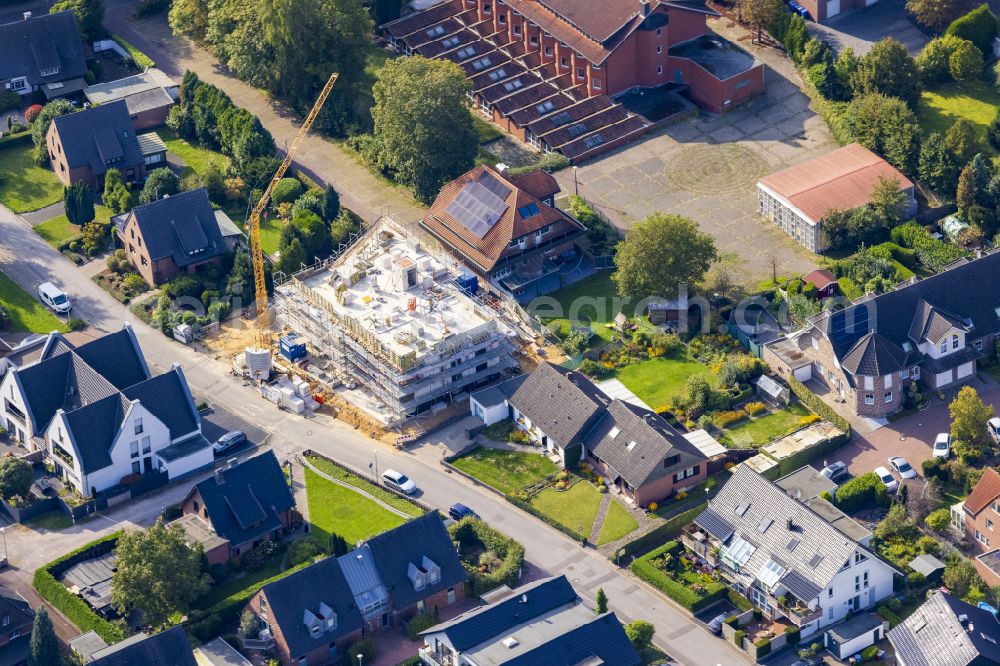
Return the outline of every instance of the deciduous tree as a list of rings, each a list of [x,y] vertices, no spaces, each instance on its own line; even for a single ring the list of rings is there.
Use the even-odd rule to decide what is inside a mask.
[[[946,147],[952,152],[958,164],[965,166],[979,150],[978,139],[973,126],[968,120],[961,118],[953,123],[946,133],[944,139]]]
[[[980,397],[974,387],[966,386],[961,389],[956,397],[949,405],[949,411],[952,421],[951,432],[953,439],[973,444],[987,441],[987,421],[996,415],[992,405],[987,405]]]
[[[967,165],[962,170],[959,177],[956,195],[956,203],[959,214],[964,215],[971,207],[975,205],[976,195],[976,188],[972,173],[971,167]]]
[[[379,70],[373,91],[375,99],[372,115],[374,122],[374,138],[380,147],[379,160],[401,182],[412,187],[417,198],[430,203],[443,184],[455,178],[472,167],[479,146],[466,97],[470,84],[463,71],[455,64],[446,60],[431,60],[418,56],[391,59]]]
[[[152,202],[169,195],[174,195],[178,193],[180,188],[180,183],[178,178],[169,168],[163,167],[152,171],[148,174],[146,182],[139,196],[139,203],[144,204]]]
[[[31,134],[35,149],[35,161],[43,165],[49,163],[49,156],[46,146],[46,137],[53,118],[77,111],[72,103],[65,99],[57,99],[45,105],[31,125]]]
[[[858,61],[858,65],[851,79],[851,85],[856,96],[877,93],[901,99],[909,105],[911,109],[915,109],[919,100],[921,89],[920,78],[914,61],[904,45],[895,39],[887,37],[876,43],[869,52]]]
[[[0,497],[8,500],[13,497],[28,497],[33,479],[33,472],[30,463],[15,457],[0,458]]]
[[[177,525],[165,526],[161,518],[146,530],[125,531],[119,539],[116,548],[116,570],[112,579],[112,604],[124,617],[134,610],[142,611],[144,622],[155,627],[161,627],[173,613],[186,613],[192,601],[206,592],[211,585],[211,578],[202,571],[203,552],[200,545],[188,546],[183,530]]]
[[[919,154],[919,126],[912,110],[900,99],[886,96],[880,93],[873,93],[853,98],[849,106],[845,118],[845,124],[852,139],[880,155],[901,171],[908,174],[914,172]]]
[[[870,199],[871,206],[885,228],[891,228],[903,222],[909,207],[909,197],[901,188],[899,180],[893,177],[891,178],[883,175],[879,177],[873,190]]]
[[[739,10],[743,19],[750,26],[751,30],[756,32],[756,41],[761,43],[763,31],[771,27],[783,9],[780,0],[739,0]]]
[[[921,144],[918,171],[919,177],[935,191],[948,197],[952,196],[956,187],[960,168],[954,154],[948,148],[943,136],[939,132],[934,132],[923,139]]]
[[[961,40],[948,60],[949,71],[953,79],[957,81],[966,81],[978,78],[982,75],[984,65],[983,52],[971,42],[966,40]]]
[[[85,40],[92,40],[101,37],[103,33],[104,4],[103,0],[61,0],[50,7],[50,14],[68,10],[73,11],[76,16],[81,32]]]
[[[681,216],[663,213],[654,213],[628,230],[624,240],[618,244],[614,261],[617,270],[611,275],[621,296],[633,299],[652,297],[676,298],[681,285],[693,286],[702,280],[711,265],[719,257],[713,238],[699,230],[697,223]]]
[[[642,650],[647,648],[651,645],[653,637],[655,634],[655,627],[649,622],[642,620],[636,620],[624,626],[626,634],[634,646],[638,650]]]
[[[907,0],[906,9],[920,24],[937,32],[943,31],[953,21],[969,8],[969,0]]]

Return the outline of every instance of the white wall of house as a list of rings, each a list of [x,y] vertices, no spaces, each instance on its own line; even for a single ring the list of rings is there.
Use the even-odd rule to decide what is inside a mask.
[[[527,433],[532,440],[540,445],[543,445],[547,453],[552,454],[557,454],[560,458],[562,465],[565,465],[565,452],[561,446],[539,428],[533,424],[528,417],[519,412],[516,407],[511,406],[513,410],[513,416],[516,426],[521,430]]]
[[[16,378],[17,374],[16,370],[8,371],[0,384],[0,416],[3,420],[0,424],[7,430],[19,441],[26,443],[34,436],[32,425],[28,413],[27,407]],[[7,400],[25,416],[23,420],[8,411],[7,406]]]
[[[881,600],[891,595],[893,591],[893,571],[889,566],[872,554],[859,549],[851,560],[850,566],[838,572],[828,587],[820,593],[819,601],[824,613],[819,626],[824,627],[843,619],[853,607],[853,598],[859,597],[858,610],[874,606]],[[858,553],[868,559],[854,563]],[[867,586],[864,574],[867,573]]]
[[[488,426],[503,420],[507,418],[509,413],[506,400],[498,405],[489,406],[481,404],[475,398],[470,396],[470,413],[478,418]]]
[[[201,468],[211,465],[214,461],[214,452],[211,446],[207,446],[191,454],[169,462],[159,459],[159,467],[167,471],[170,479],[173,479]]]
[[[965,333],[958,329],[952,328],[939,340],[935,342],[924,342],[919,345],[919,349],[933,358],[941,358],[947,355],[965,348]],[[957,338],[957,345],[956,347],[953,338]],[[945,348],[942,352],[942,344]]]
[[[53,418],[46,433],[46,437],[48,444],[48,456],[58,468],[66,472],[65,479],[83,495],[88,495],[82,490],[87,487],[87,477],[82,472],[79,462],[79,454],[70,436],[68,426],[65,420],[65,413],[60,409]],[[53,452],[56,445],[66,452],[72,459],[68,462]]]
[[[839,653],[834,655],[841,659],[845,660],[860,652],[864,649],[874,644],[885,637],[885,622],[883,625],[870,631],[865,632],[864,634],[844,643],[839,646]],[[828,643],[827,646],[833,651],[833,646]],[[876,631],[879,633],[876,640]]]

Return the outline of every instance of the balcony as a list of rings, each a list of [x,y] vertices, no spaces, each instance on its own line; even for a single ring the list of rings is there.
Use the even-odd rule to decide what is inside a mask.
[[[718,564],[718,556],[719,548],[710,535],[693,523],[684,527],[682,531],[681,538],[682,544],[691,552],[697,555],[713,566]]]
[[[26,428],[26,417],[24,413],[8,400],[5,400],[4,408],[7,414],[13,421],[19,424],[22,428]]]
[[[781,603],[780,599],[769,595],[768,599],[770,604],[794,624],[800,627],[804,626],[822,617],[823,613],[823,609],[819,608],[812,610],[800,601],[790,595],[786,595],[784,599],[785,603]]]
[[[425,664],[429,664],[433,666],[458,666],[458,661],[452,653],[436,653],[431,646],[425,645],[418,650],[418,656],[423,660]]]
[[[275,648],[275,641],[269,628],[264,628],[257,633],[257,638],[245,637],[241,637],[241,641],[244,649],[251,650],[266,651]]]

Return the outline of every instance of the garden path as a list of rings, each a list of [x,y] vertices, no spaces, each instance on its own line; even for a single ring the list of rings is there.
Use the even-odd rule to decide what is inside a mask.
[[[601,503],[587,539],[591,543],[597,543],[599,537],[610,508],[611,504],[614,501],[609,492],[602,495]]]
[[[325,479],[333,483],[355,492],[374,502],[383,508],[393,513],[402,517],[408,521],[412,516],[386,503],[362,489],[332,477],[317,468],[306,459],[296,455],[296,460],[302,465],[308,468]]]
[[[609,557],[626,544],[638,539],[662,525],[664,521],[654,513],[649,513],[642,509],[617,499],[610,492],[604,497],[613,501],[618,501],[620,505],[628,510],[638,522],[639,526],[634,530],[617,540],[598,547],[599,552]],[[599,529],[593,536],[590,543],[596,543],[596,537],[599,533]],[[599,513],[599,520],[603,525],[603,516]]]

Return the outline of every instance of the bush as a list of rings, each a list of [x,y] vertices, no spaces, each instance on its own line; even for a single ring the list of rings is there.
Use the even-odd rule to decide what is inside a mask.
[[[825,420],[830,422],[849,436],[851,431],[850,425],[847,420],[838,414],[821,399],[810,391],[804,384],[789,376],[788,383],[791,391],[805,406]]]
[[[884,504],[886,497],[885,486],[874,472],[869,472],[848,481],[838,488],[835,495],[836,505],[843,511],[849,514],[864,509]]]
[[[376,655],[376,645],[371,639],[363,639],[351,645],[349,649],[344,652],[343,661],[344,666],[354,666],[359,663],[357,654],[363,655],[360,663],[369,664],[373,663]]]
[[[424,611],[413,617],[406,625],[406,634],[410,641],[417,641],[420,633],[438,624],[440,620],[435,612]]]
[[[23,115],[26,122],[30,124],[38,117],[43,108],[40,104],[32,104],[24,111]]]
[[[801,639],[800,632],[801,634],[801,628],[793,626],[785,627],[785,632],[787,639],[788,644],[797,644]]]
[[[968,81],[979,77],[982,73],[984,63],[983,52],[969,41],[962,41],[948,59],[949,72],[956,81]]]
[[[282,178],[275,186],[271,198],[272,202],[276,206],[282,203],[293,203],[298,197],[302,195],[304,189],[302,184],[297,178]]]
[[[768,655],[771,651],[771,640],[766,638],[755,642],[754,645],[757,649],[757,657],[759,658]]]
[[[736,646],[741,649],[743,645],[743,641],[746,635],[746,630],[737,630],[733,636],[733,641]]]
[[[925,576],[918,572],[912,572],[907,575],[907,585],[911,588],[918,588],[922,586],[925,582]]]
[[[900,617],[886,606],[882,605],[877,608],[877,613],[884,619],[889,622],[892,627],[896,626],[902,621]]]
[[[291,543],[285,555],[284,564],[285,568],[293,567],[310,561],[321,553],[321,549],[316,540],[309,536],[305,536],[298,539]]]
[[[0,93],[0,113],[5,113],[9,111],[14,111],[19,109],[22,103],[22,98],[20,94],[16,92],[8,90],[2,90]]]
[[[653,551],[633,561],[629,568],[636,576],[657,589],[691,612],[696,612],[711,605],[727,595],[728,588],[723,584],[718,582],[704,583],[705,592],[701,594],[695,592],[685,585],[668,577],[665,573],[655,566],[651,561],[666,554],[671,554],[680,550],[680,544],[675,541],[670,541]]]
[[[924,522],[933,530],[939,532],[944,531],[950,525],[950,510],[947,508],[942,508],[934,511],[927,515]]]
[[[163,286],[163,291],[174,299],[184,297],[195,298],[200,293],[201,287],[200,282],[193,277],[186,275],[181,275]]]
[[[997,18],[985,3],[977,8],[953,21],[946,30],[946,34],[969,40],[983,53],[991,53],[992,40],[997,35]]]
[[[746,412],[742,411],[721,411],[713,414],[712,416],[714,424],[721,429],[727,428],[745,419],[747,416]]]
[[[127,296],[134,296],[144,292],[149,288],[144,278],[139,273],[128,273],[123,280],[123,287]]]
[[[655,630],[654,626],[649,622],[642,620],[636,620],[625,626],[625,632],[629,639],[637,650],[643,650],[647,648],[651,645]]]
[[[123,38],[117,35],[112,35],[112,39],[119,45],[128,52],[136,66],[143,70],[155,67],[155,62],[144,53]]]
[[[481,572],[476,563],[462,562],[469,574],[473,592],[478,596],[503,584],[513,588],[518,582],[524,559],[524,546],[517,541],[482,521],[469,517],[449,527],[449,532],[453,540],[457,541],[464,546],[477,540],[485,549],[495,553],[503,562],[492,571]]]

